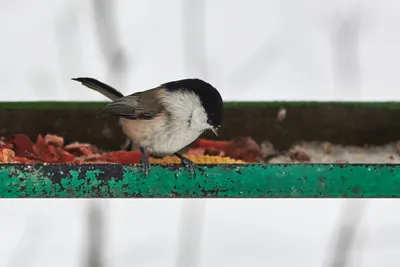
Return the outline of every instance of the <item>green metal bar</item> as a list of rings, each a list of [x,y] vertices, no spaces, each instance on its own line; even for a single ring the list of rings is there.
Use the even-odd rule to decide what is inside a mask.
[[[149,177],[144,177],[141,166],[134,165],[100,164],[85,164],[81,165],[67,164],[0,164],[0,197],[6,198],[105,198],[233,198],[373,198],[400,197],[400,165],[387,165],[383,164],[367,165],[358,164],[354,165],[344,164],[267,164],[245,165],[199,165],[194,176],[178,165],[153,165]]]

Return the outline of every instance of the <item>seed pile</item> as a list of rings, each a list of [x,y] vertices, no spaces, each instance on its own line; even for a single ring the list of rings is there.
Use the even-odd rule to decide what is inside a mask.
[[[44,136],[39,135],[35,143],[27,136],[23,134],[16,134],[10,137],[4,137],[0,139],[0,163],[72,163],[76,164],[95,163],[137,164],[139,164],[141,159],[141,153],[138,151],[104,151],[94,145],[76,142],[68,144],[64,144],[64,139],[60,136],[48,134]],[[253,163],[260,162],[263,160],[261,149],[258,144],[248,137],[244,137],[229,141],[216,141],[203,139],[199,139],[192,144],[191,147],[184,155],[195,163],[199,164],[238,163]],[[162,159],[150,158],[150,163],[161,164],[179,164],[180,160],[174,156],[170,156]]]

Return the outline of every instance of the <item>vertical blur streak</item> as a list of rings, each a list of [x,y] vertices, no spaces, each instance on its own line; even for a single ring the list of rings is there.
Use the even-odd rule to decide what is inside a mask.
[[[361,220],[361,217],[365,208],[365,200],[348,200],[344,205],[341,215],[339,219],[337,233],[335,234],[336,240],[334,244],[333,251],[330,255],[330,262],[327,266],[334,267],[347,267],[351,265],[350,260],[350,254],[355,242],[357,229]],[[356,265],[356,266],[360,264],[359,261]]]
[[[179,230],[178,248],[177,267],[196,267],[200,266],[199,257],[200,252],[202,243],[201,240],[203,233],[204,221],[206,205],[206,200],[200,199],[192,199],[190,200],[183,200],[183,206],[181,214],[181,220]]]
[[[88,214],[87,221],[87,232],[88,234],[87,239],[88,245],[85,256],[87,257],[85,266],[90,267],[104,267],[102,259],[102,255],[104,255],[103,250],[102,252],[104,242],[103,237],[103,227],[104,229],[103,220],[103,216],[100,203],[100,200],[89,200],[88,209],[87,216]]]
[[[360,85],[360,78],[359,55],[358,57],[359,49],[359,36],[360,26],[359,9],[355,7],[354,12],[350,12],[350,10],[346,10],[346,12],[342,13],[338,16],[332,32],[332,48],[336,87],[335,91],[336,97],[341,98],[342,95],[347,95],[353,98],[358,98],[361,96]]]
[[[194,0],[190,1],[184,0],[182,2],[183,9],[182,20],[183,33],[182,36],[184,43],[184,67],[187,72],[188,76],[196,76],[200,78],[206,79],[207,75],[207,64],[206,41],[206,0]]]
[[[184,43],[184,67],[186,72],[186,76],[198,77],[207,80],[207,64],[206,41],[206,0],[194,0],[192,1],[182,0],[182,24],[183,29],[182,36]],[[180,223],[178,233],[179,237],[178,242],[177,262],[176,267],[194,267],[199,266],[199,257],[201,246],[202,231],[204,223],[204,218],[206,206],[206,200],[197,199],[191,200],[183,200]]]
[[[93,0],[94,18],[97,31],[97,35],[100,49],[105,59],[110,77],[107,81],[117,88],[123,88],[125,85],[127,66],[126,54],[120,43],[117,32],[118,26],[116,23],[115,14],[115,1],[103,0]]]

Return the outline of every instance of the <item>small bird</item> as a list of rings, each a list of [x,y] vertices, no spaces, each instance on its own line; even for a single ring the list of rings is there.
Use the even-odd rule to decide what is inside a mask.
[[[71,79],[82,83],[87,87],[100,93],[112,100],[99,114],[118,116],[123,131],[136,147],[140,149],[142,155],[141,159],[146,177],[151,169],[149,160],[145,153],[157,158],[161,158],[170,155],[175,155],[180,159],[182,164],[194,172],[194,163],[177,152],[192,144],[205,130],[212,130],[216,136],[223,120],[223,100],[217,89],[203,80],[195,78],[172,81],[148,90],[134,93],[126,96],[114,88],[93,78],[82,77]]]

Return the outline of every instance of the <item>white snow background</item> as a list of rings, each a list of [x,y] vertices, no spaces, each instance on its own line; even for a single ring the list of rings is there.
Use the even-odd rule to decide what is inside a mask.
[[[104,97],[69,79],[73,77],[84,76],[94,77],[116,86],[124,93],[151,88],[167,81],[195,76],[206,79],[220,90],[225,100],[269,101],[274,100],[338,100],[377,101],[400,100],[400,3],[392,0],[326,0],[207,0],[135,0],[102,1],[94,0],[0,0],[0,101],[34,101],[38,100],[103,101]],[[0,267],[127,266],[176,266],[181,267],[260,266],[348,267],[400,266],[400,228],[399,201],[393,200],[114,200],[0,200]],[[90,223],[95,244],[102,244],[101,262],[87,262],[88,231],[87,220],[90,203],[101,205],[101,216]],[[354,227],[354,242],[342,251],[335,246],[342,225]],[[104,240],[96,240],[100,233],[104,233]]]

